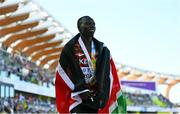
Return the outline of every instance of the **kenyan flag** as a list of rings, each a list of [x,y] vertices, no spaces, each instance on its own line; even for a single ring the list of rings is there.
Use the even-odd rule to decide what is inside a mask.
[[[96,85],[97,87],[96,91],[97,91],[96,95],[94,98],[94,102],[90,102],[86,104],[87,107],[91,107],[91,109],[98,109],[98,113],[126,113],[126,103],[124,98],[122,92],[120,85],[120,82],[118,78],[117,71],[109,50],[103,43],[94,38],[93,37],[93,42],[95,43],[97,50],[98,56],[97,54],[96,69],[95,76],[97,81]],[[84,76],[79,65],[75,60],[74,56],[75,52],[74,48],[77,43],[80,36],[80,34],[78,34],[68,42],[64,47],[61,54],[58,66],[57,67],[55,86],[56,93],[56,97],[57,111],[60,113],[69,113],[75,108],[79,105],[84,103],[81,97],[79,95],[86,92],[90,90],[85,86]]]
[[[124,96],[123,95],[122,90],[121,90],[119,81],[117,73],[114,62],[113,61],[111,57],[110,62],[110,82],[111,80],[110,85],[110,96],[107,104],[103,110],[99,110],[99,113],[126,113],[126,101]]]

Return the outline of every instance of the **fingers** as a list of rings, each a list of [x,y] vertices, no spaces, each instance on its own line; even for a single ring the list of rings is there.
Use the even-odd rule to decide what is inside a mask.
[[[89,92],[85,92],[85,93],[80,94],[81,99],[86,100],[90,99],[94,96]]]

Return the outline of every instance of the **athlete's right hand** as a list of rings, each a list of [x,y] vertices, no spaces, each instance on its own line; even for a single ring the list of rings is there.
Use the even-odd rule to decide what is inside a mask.
[[[81,99],[85,101],[93,98],[93,96],[91,92],[88,91],[80,94]]]

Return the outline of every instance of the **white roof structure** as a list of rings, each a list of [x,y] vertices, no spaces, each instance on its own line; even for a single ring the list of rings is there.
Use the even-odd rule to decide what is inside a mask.
[[[57,21],[46,11],[38,5],[38,4],[31,0],[0,0],[0,46],[5,49],[10,53],[18,53],[27,58],[31,61],[44,68],[48,68],[49,69],[54,70],[58,63],[59,57],[59,56],[64,45],[72,36],[72,35],[62,24]]]

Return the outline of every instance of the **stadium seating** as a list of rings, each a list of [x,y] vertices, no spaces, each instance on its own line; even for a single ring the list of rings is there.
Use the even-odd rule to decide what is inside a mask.
[[[1,49],[0,50],[0,77],[6,77],[12,79],[17,78],[17,76],[19,80],[36,84],[39,86],[50,87],[50,86],[54,86],[54,81],[53,83],[54,78],[51,77],[55,77],[54,76],[44,69],[43,69],[35,64],[27,60],[21,56],[15,54],[13,55],[6,52],[5,50]],[[13,98],[1,98],[0,103],[0,113],[6,112],[11,113],[9,112],[20,113],[54,113],[56,112],[55,103],[55,102],[48,101],[47,99],[45,100],[38,97],[32,97],[32,95],[30,93],[25,96],[22,95],[24,94],[17,94],[16,92],[16,96]]]
[[[12,73],[13,74],[19,77],[19,79],[24,81],[33,83],[38,85],[43,86],[49,87],[50,85],[54,85],[54,81],[53,83],[54,78],[54,74],[50,73],[44,69],[41,69],[43,68],[37,66],[36,64],[29,61],[24,58],[23,57],[16,54],[10,54],[5,51],[6,50],[0,49],[0,71],[1,75],[0,76],[3,76],[10,77]]]
[[[167,108],[171,108],[173,107],[173,103],[172,103],[166,98],[160,94],[159,95],[156,93],[147,94],[137,93],[124,92],[125,96],[126,96],[127,104],[130,106],[140,106],[149,107],[153,106],[166,108],[169,107]]]
[[[21,93],[19,93],[13,98],[5,98],[1,99],[0,104],[0,113],[5,112],[3,111],[10,113],[14,112],[15,113],[54,113],[56,112],[56,108],[55,103],[53,100],[46,98],[48,99],[43,99],[39,97],[35,97],[31,95],[26,95],[26,96]]]

